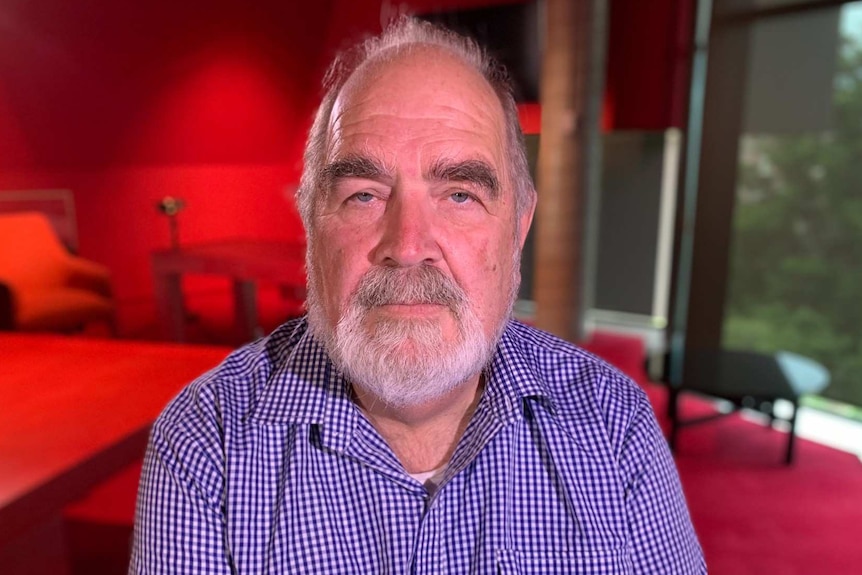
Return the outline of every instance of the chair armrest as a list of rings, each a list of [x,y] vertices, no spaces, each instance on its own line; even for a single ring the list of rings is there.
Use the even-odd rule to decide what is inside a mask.
[[[67,278],[67,285],[70,287],[80,288],[95,292],[107,297],[111,297],[110,272],[107,267],[92,261],[75,256],[70,256],[65,262]]]

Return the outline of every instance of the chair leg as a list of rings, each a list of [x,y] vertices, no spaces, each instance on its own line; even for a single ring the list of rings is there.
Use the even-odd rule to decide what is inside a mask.
[[[10,288],[4,283],[0,282],[0,331],[14,331],[14,306],[12,293]]]
[[[792,400],[793,410],[790,422],[790,429],[788,435],[787,451],[785,457],[785,464],[789,465],[793,464],[795,440],[795,430],[798,408],[798,399]]]

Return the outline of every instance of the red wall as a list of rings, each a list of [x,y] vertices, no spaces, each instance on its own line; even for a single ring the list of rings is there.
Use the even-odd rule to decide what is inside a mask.
[[[188,208],[180,214],[181,242],[231,237],[294,238],[303,234],[290,197],[301,170],[301,151],[311,115],[318,99],[321,73],[334,52],[370,31],[377,32],[399,3],[383,0],[340,0],[292,2],[281,0],[90,1],[37,0],[4,4],[0,14],[0,190],[65,188],[73,190],[77,208],[81,254],[110,266],[120,306],[152,308],[149,252],[169,244],[168,224],[154,206],[166,194],[185,198]],[[615,0],[611,13],[612,46],[609,54],[608,97],[615,104],[607,126],[617,129],[673,124],[663,95],[655,95],[656,75],[639,71],[644,65],[636,56],[658,38],[664,48],[646,49],[653,61],[645,66],[663,78],[668,77],[667,50],[676,20],[640,7],[638,0]],[[416,0],[407,3],[416,11],[497,4],[494,0]],[[660,0],[663,10],[675,9],[684,0]],[[205,289],[208,283],[198,281],[191,289]]]
[[[321,76],[315,63],[326,33],[331,2],[246,2],[218,0],[82,2],[46,0],[3,6],[0,40],[0,189],[68,188],[74,192],[78,217],[81,254],[110,266],[118,301],[123,305],[150,304],[152,289],[149,264],[150,250],[169,245],[168,224],[154,206],[163,195],[184,197],[189,207],[180,215],[182,242],[237,236],[291,238],[301,235],[300,225],[288,196],[298,178],[300,150]]]

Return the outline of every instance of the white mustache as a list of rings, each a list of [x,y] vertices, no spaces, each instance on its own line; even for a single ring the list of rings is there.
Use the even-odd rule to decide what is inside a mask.
[[[457,314],[467,302],[467,296],[461,287],[453,280],[436,267],[426,265],[412,268],[376,267],[371,269],[361,279],[354,293],[353,301],[365,310],[384,305],[400,305],[433,304],[446,306]]]

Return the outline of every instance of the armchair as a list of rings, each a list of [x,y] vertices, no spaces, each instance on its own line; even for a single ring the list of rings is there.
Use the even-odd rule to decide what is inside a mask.
[[[0,285],[0,308],[0,327],[23,331],[74,331],[93,321],[106,321],[113,332],[115,307],[111,296],[109,271],[104,266],[70,254],[61,243],[47,218],[39,212],[0,213]]]

